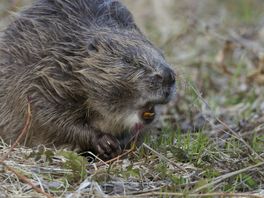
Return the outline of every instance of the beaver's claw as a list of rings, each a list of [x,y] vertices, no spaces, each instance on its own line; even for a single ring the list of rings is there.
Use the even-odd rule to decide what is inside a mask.
[[[111,134],[104,133],[100,135],[97,140],[97,144],[95,146],[95,151],[97,155],[101,158],[105,160],[108,160],[113,158],[117,156],[121,153],[121,147],[119,142],[117,138],[111,135]]]

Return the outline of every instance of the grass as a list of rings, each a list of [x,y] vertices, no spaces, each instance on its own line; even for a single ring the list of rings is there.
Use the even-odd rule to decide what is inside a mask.
[[[4,165],[0,166],[0,194],[7,197],[40,197],[40,194],[18,176],[24,175],[35,185],[53,197],[82,197],[86,196],[111,197],[221,197],[263,197],[264,181],[264,124],[264,83],[256,79],[262,76],[261,72],[257,72],[253,79],[248,76],[261,65],[261,51],[255,46],[263,44],[263,11],[262,0],[220,1],[203,0],[199,1],[192,0],[174,3],[168,0],[136,0],[125,2],[132,11],[139,25],[149,38],[164,50],[168,60],[176,68],[178,88],[176,99],[166,108],[161,118],[163,128],[157,135],[147,136],[143,145],[125,156],[110,163],[106,163],[99,161],[88,161],[74,152],[63,150],[48,149],[41,146],[36,150],[20,147],[16,147],[5,161]],[[0,156],[8,152],[10,147],[2,142],[0,152]],[[230,41],[236,46],[226,51],[226,41]],[[2,20],[1,28],[7,22]],[[233,32],[237,32],[238,36],[234,37]],[[15,171],[11,171],[7,167],[12,167]]]

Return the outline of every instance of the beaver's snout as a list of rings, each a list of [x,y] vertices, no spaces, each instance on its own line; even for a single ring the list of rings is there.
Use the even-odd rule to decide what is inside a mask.
[[[160,104],[164,104],[168,102],[170,100],[171,96],[175,90],[175,78],[176,74],[175,73],[172,69],[167,66],[164,66],[158,69],[160,70],[159,72],[154,74],[153,83],[154,84],[156,85],[156,90],[161,90],[161,93],[159,93],[163,98],[164,99],[160,99]]]
[[[156,105],[159,105],[168,103],[172,98],[175,92],[175,73],[172,69],[167,66],[164,66],[159,68],[159,72],[154,74],[152,79],[153,91],[153,92],[150,97],[146,100],[145,99],[145,104],[141,106],[139,113],[141,119],[145,124],[149,124],[153,122],[156,116],[156,112],[155,109]]]
[[[166,66],[162,67],[161,71],[159,73],[155,73],[154,76],[154,80],[157,82],[161,83],[162,85],[166,87],[166,86],[169,87],[174,86],[175,82],[175,72],[173,70]]]
[[[169,87],[174,86],[175,82],[175,72],[171,69],[168,67],[164,67],[162,71],[162,75],[161,76],[163,81],[162,82],[163,86],[167,86]]]
[[[155,74],[156,79],[158,79],[158,87],[157,87],[160,92],[158,95],[162,96],[161,97],[158,102],[155,103],[160,104],[165,104],[169,102],[174,94],[175,90],[175,78],[176,74],[175,73],[172,69],[167,66],[163,66],[158,74]]]
[[[162,86],[164,86],[164,97],[169,101],[171,97],[172,93],[173,94],[175,87],[175,72],[171,69],[167,67],[166,66],[163,70],[163,75],[162,73],[163,79]]]

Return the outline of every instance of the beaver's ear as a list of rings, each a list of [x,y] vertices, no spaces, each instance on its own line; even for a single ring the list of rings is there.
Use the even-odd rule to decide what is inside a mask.
[[[132,15],[130,11],[122,4],[118,1],[112,1],[110,8],[110,13],[112,18],[114,18],[119,25],[124,28],[133,28],[135,27],[135,23]]]
[[[120,27],[121,28],[136,28],[136,26],[133,17],[131,13],[122,3],[117,0],[102,0],[102,2],[100,6],[99,4],[98,11],[96,14],[97,19],[98,23],[102,23],[104,24],[108,22],[111,23],[110,25],[114,25],[112,24],[114,23]]]

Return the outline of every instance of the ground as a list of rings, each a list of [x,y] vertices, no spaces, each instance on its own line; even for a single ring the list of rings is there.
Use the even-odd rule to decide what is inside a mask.
[[[133,13],[138,24],[149,39],[163,50],[168,61],[174,68],[177,74],[177,93],[175,98],[166,108],[161,118],[162,122],[162,128],[157,136],[150,136],[145,140],[143,145],[129,152],[119,159],[106,163],[98,160],[91,162],[73,152],[50,149],[41,146],[34,150],[18,146],[10,153],[8,157],[0,167],[0,197],[82,197],[92,195],[99,197],[167,197],[264,197],[264,53],[264,2],[260,0],[188,0],[184,1],[168,0],[124,0],[124,2]],[[0,28],[3,29],[10,20],[10,15],[22,6],[29,4],[30,0],[14,0],[0,3]],[[2,142],[0,152],[0,156],[4,156],[11,147]],[[32,185],[38,188],[33,190]]]

